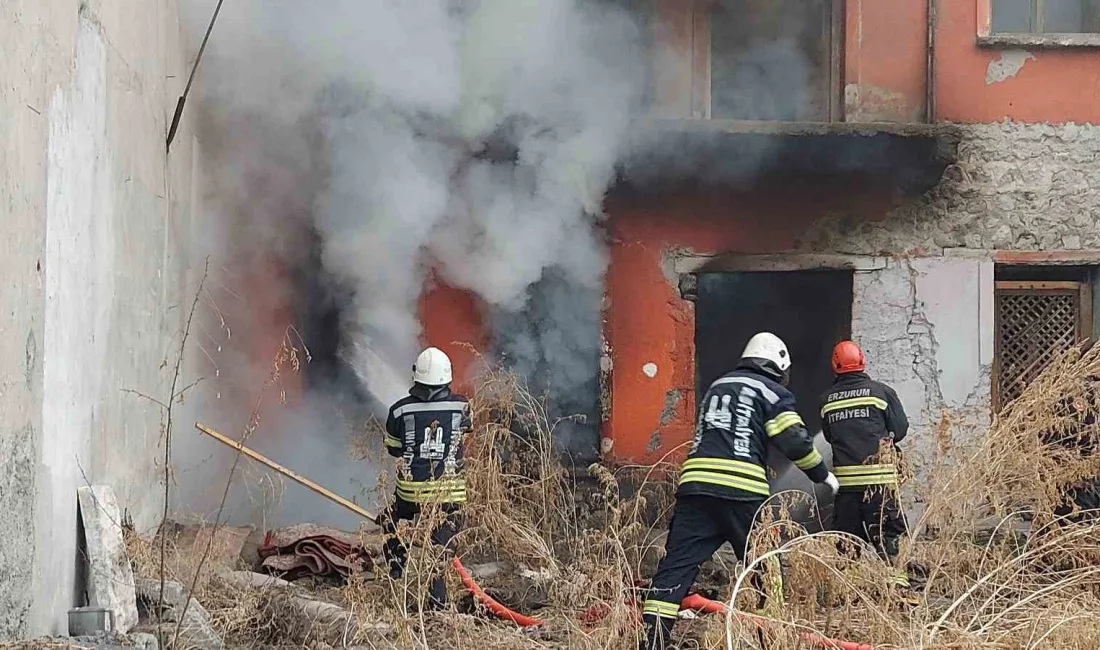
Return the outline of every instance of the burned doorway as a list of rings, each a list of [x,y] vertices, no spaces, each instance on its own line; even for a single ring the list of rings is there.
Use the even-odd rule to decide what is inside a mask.
[[[850,337],[853,293],[853,270],[806,270],[802,271],[765,271],[705,272],[697,274],[697,293],[695,314],[696,374],[697,401],[701,400],[709,384],[735,367],[746,342],[756,332],[769,331],[781,337],[788,346],[792,359],[790,388],[797,398],[798,411],[812,434],[820,433],[820,418],[817,407],[818,398],[832,384],[831,351],[836,342]],[[772,450],[769,463],[778,477],[772,481],[773,489],[799,489],[813,493],[813,485],[787,461]],[[822,515],[827,516],[832,504],[822,503]],[[826,446],[818,435],[817,447]]]
[[[799,412],[811,432],[820,431],[820,418],[816,408],[816,400],[832,383],[833,377],[830,366],[831,351],[835,343],[851,335],[852,271],[848,270],[702,273],[698,275],[698,297],[696,303],[696,377],[697,399],[701,399],[709,384],[736,366],[745,343],[758,331],[770,331],[785,341],[792,355],[791,389],[798,399]]]

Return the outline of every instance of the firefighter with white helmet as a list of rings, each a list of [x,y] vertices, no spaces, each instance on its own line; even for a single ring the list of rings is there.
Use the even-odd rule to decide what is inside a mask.
[[[775,335],[764,331],[749,339],[737,368],[713,382],[702,399],[691,450],[682,467],[666,544],[666,553],[659,564],[642,611],[646,637],[642,643],[643,650],[665,649],[678,614],[680,604],[695,580],[700,565],[728,540],[739,559],[744,560],[748,534],[756,513],[771,493],[766,472],[767,449],[771,442],[814,482],[827,484],[835,495],[838,488],[837,479],[829,472],[796,410],[795,396],[787,389],[791,359],[785,343]]]
[[[386,424],[385,444],[390,455],[403,460],[397,479],[394,503],[379,520],[389,537],[383,549],[394,578],[402,576],[407,556],[407,547],[396,535],[396,521],[414,519],[426,504],[438,504],[445,514],[445,521],[432,532],[432,544],[448,549],[461,524],[461,506],[466,500],[466,488],[463,473],[463,437],[472,428],[467,397],[451,392],[452,368],[448,355],[431,346],[420,353],[413,368],[413,384],[408,396],[398,401],[390,408]],[[443,576],[436,576],[430,587],[428,607],[439,608],[446,600],[446,590]]]

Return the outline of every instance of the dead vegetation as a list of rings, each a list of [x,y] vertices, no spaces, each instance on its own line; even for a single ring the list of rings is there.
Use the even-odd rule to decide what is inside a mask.
[[[781,494],[762,512],[750,545],[749,562],[774,572],[782,565],[785,603],[748,616],[703,615],[676,628],[686,648],[807,648],[806,632],[893,648],[1058,648],[1095,650],[1100,642],[1100,523],[1074,523],[1059,515],[1064,487],[1100,473],[1100,455],[1083,456],[1078,449],[1100,445],[1100,428],[1085,417],[1100,410],[1087,378],[1100,375],[1100,350],[1070,353],[1057,361],[983,433],[943,422],[951,440],[925,461],[927,481],[915,492],[924,509],[920,520],[911,520],[912,540],[903,543],[902,559],[922,567],[921,605],[906,606],[897,595],[887,566],[870,550],[856,559],[838,552],[835,533],[808,534],[784,512],[804,495]],[[200,579],[194,561],[175,553],[165,567],[168,579],[195,586],[194,594],[229,647],[260,648],[295,647],[448,648],[568,648],[619,650],[637,647],[638,601],[662,549],[675,467],[609,469],[595,464],[579,477],[564,468],[550,444],[554,427],[541,404],[507,372],[487,371],[472,398],[476,429],[467,447],[469,501],[457,548],[467,566],[496,562],[503,570],[479,579],[490,595],[545,623],[525,630],[490,616],[470,601],[453,571],[446,571],[451,604],[445,612],[422,611],[419,604],[431,578],[447,561],[429,544],[431,529],[443,516],[430,506],[418,522],[402,530],[415,543],[404,578],[393,580],[381,566],[344,584],[306,590],[297,586],[256,589],[225,578],[240,560],[211,553]],[[720,552],[699,580],[718,597],[750,613],[756,601],[743,567],[733,567],[732,554]],[[157,548],[135,537],[130,546],[139,576],[158,578]],[[304,597],[336,604],[351,617],[326,617],[300,603]]]

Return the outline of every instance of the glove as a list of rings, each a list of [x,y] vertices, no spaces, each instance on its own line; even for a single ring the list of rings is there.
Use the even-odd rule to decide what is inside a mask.
[[[833,496],[837,494],[840,486],[838,480],[834,474],[830,471],[824,481],[824,482],[830,489]]]

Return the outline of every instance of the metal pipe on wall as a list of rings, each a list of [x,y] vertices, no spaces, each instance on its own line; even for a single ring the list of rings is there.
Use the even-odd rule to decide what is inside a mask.
[[[926,10],[927,24],[926,22],[927,43],[926,48],[927,52],[925,82],[926,87],[925,110],[925,122],[931,124],[936,121],[935,106],[935,52],[936,10],[936,0],[927,0]]]

